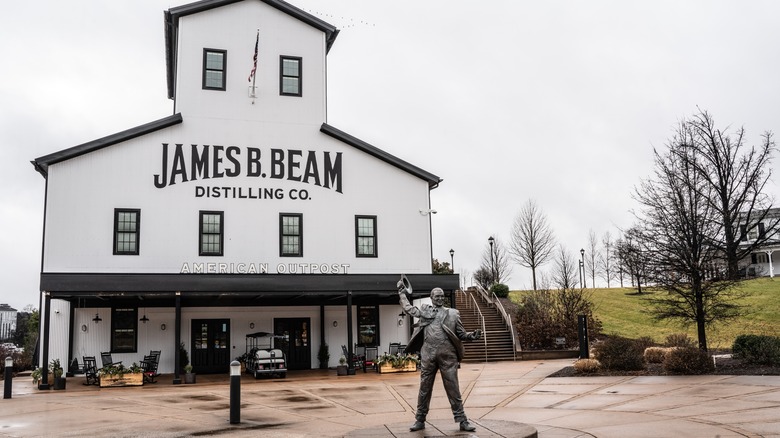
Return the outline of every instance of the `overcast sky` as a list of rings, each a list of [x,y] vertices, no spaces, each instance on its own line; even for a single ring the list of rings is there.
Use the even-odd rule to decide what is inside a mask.
[[[651,171],[652,148],[663,148],[676,123],[701,108],[710,112],[720,128],[745,126],[749,144],[757,144],[763,131],[780,132],[780,1],[565,1],[295,0],[291,3],[342,29],[328,56],[328,123],[445,179],[432,193],[434,257],[449,262],[449,249],[455,249],[455,270],[470,280],[491,235],[508,244],[510,228],[520,207],[533,198],[548,217],[557,238],[574,257],[585,244],[589,230],[615,235],[632,223],[632,188]],[[37,307],[45,181],[29,163],[32,159],[170,115],[173,107],[166,93],[163,11],[186,3],[169,0],[47,0],[9,3],[0,17],[0,132],[6,154],[0,162],[1,300],[20,310],[29,303]],[[514,264],[509,284],[511,289],[530,288],[529,270]],[[770,194],[778,198],[778,185],[773,183]],[[779,176],[777,158],[771,166]]]

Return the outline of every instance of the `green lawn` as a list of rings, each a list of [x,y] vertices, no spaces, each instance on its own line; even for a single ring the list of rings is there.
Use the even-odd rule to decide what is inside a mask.
[[[638,296],[634,288],[590,289],[596,309],[595,316],[603,323],[603,332],[631,338],[650,336],[657,342],[662,342],[668,334],[685,332],[694,339],[698,338],[694,326],[684,327],[673,321],[654,321],[646,303],[646,298],[663,292],[649,290]],[[745,316],[726,325],[719,323],[707,330],[709,348],[730,348],[735,338],[741,334],[764,334],[776,336],[780,335],[780,279],[762,278],[743,282],[739,287],[746,295],[742,302],[748,312]],[[511,291],[510,298],[516,302],[524,291]]]

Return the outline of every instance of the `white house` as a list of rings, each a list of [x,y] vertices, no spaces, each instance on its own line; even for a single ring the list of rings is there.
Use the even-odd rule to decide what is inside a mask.
[[[373,345],[385,352],[390,342],[407,342],[410,322],[399,316],[396,282],[405,273],[421,297],[437,286],[451,294],[458,286],[458,275],[432,275],[430,193],[442,179],[328,124],[326,106],[327,54],[339,33],[335,27],[281,0],[206,0],[172,8],[164,13],[168,93],[175,103],[172,116],[35,159],[33,165],[46,181],[41,281],[42,339],[41,363],[58,358],[64,363],[110,350],[115,361],[136,362],[151,350],[162,350],[160,370],[180,382],[178,344],[184,343],[196,372],[227,372],[229,362],[244,352],[246,334],[263,331],[289,336],[276,346],[286,350],[290,370],[316,368],[320,344],[329,344],[331,366],[341,357],[341,345]]]
[[[759,216],[758,220],[749,221],[750,227],[744,224],[740,226],[740,246],[754,245],[758,239],[766,240],[756,247],[749,256],[741,264],[745,276],[751,277],[758,276],[766,276],[773,277],[777,274],[775,269],[780,262],[780,234],[778,234],[778,223],[780,219],[780,207],[757,211],[753,216]]]

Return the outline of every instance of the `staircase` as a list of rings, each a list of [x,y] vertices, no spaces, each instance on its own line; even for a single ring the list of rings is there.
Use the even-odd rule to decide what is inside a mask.
[[[507,328],[505,321],[498,309],[485,303],[478,292],[472,291],[465,291],[464,293],[456,292],[456,308],[459,310],[464,327],[468,331],[473,331],[477,329],[482,329],[480,318],[480,312],[484,320],[484,328],[483,339],[476,341],[464,341],[465,354],[462,362],[478,362],[515,360],[514,346],[511,333]]]

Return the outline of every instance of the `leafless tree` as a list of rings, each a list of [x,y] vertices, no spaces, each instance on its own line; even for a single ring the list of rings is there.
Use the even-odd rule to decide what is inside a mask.
[[[698,169],[703,158],[697,150],[686,146],[696,134],[692,127],[684,123],[678,130],[669,147],[669,152],[664,154],[655,153],[653,177],[643,181],[636,192],[636,198],[642,206],[638,225],[635,229],[638,244],[649,254],[650,268],[647,273],[655,285],[667,292],[666,296],[652,299],[656,320],[675,319],[696,325],[700,350],[708,350],[706,328],[713,323],[740,316],[740,308],[734,301],[732,282],[708,278],[707,273],[719,255],[719,249],[712,245],[713,237],[721,233],[723,225],[719,219],[719,212],[709,200],[714,189]]]
[[[637,293],[642,294],[642,282],[646,275],[647,270],[648,254],[640,243],[639,239],[641,234],[638,227],[632,227],[624,232],[624,236],[616,241],[615,248],[616,257],[621,268],[620,274],[621,287],[623,287],[623,273],[628,274],[632,285],[636,285],[637,289]]]
[[[555,246],[555,239],[546,217],[533,200],[528,200],[515,218],[511,231],[509,251],[514,261],[524,267],[531,268],[533,289],[537,290],[537,268],[550,260]]]
[[[614,264],[615,266],[614,257],[615,259],[614,250],[614,243],[612,239],[611,233],[608,231],[603,234],[601,242],[602,246],[602,250],[599,254],[598,262],[599,268],[599,272],[604,280],[605,280],[608,288],[610,288],[610,283],[616,274]]]
[[[710,244],[725,255],[728,279],[738,279],[740,261],[777,233],[779,219],[768,219],[767,214],[773,200],[763,192],[772,175],[771,161],[775,146],[772,132],[763,133],[761,144],[757,147],[745,145],[745,130],[742,126],[731,134],[716,128],[712,115],[700,109],[691,119],[682,121],[678,130],[678,138],[683,141],[675,151],[677,160],[684,160],[695,155],[696,161],[689,163],[702,178],[704,187],[702,193],[716,213],[721,230]],[[755,234],[755,239],[743,239],[748,234]],[[692,149],[694,153],[689,153],[686,149]]]
[[[599,249],[598,248],[598,240],[594,231],[590,228],[584,255],[583,254],[585,265],[585,271],[591,278],[591,285],[594,289],[596,287],[595,280],[597,274],[598,268],[597,262]]]
[[[489,242],[483,251],[480,269],[485,269],[491,273],[491,281],[490,286],[497,283],[504,283],[510,278],[511,268],[510,259],[507,250],[499,238],[491,236],[493,239],[491,245]]]
[[[554,261],[555,266],[551,275],[551,281],[554,286],[559,289],[569,289],[577,287],[579,285],[578,274],[578,261],[567,252],[563,245],[559,245],[556,258]]]

